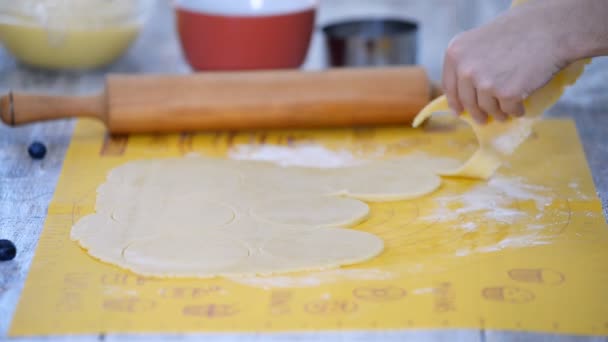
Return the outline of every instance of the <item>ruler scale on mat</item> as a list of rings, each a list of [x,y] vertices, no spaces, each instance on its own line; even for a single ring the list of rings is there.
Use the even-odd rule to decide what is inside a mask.
[[[438,193],[413,201],[372,204],[370,219],[354,228],[374,233],[385,241],[386,251],[371,261],[339,269],[264,277],[165,280],[142,277],[92,258],[68,237],[73,222],[94,210],[96,189],[111,168],[135,159],[173,157],[193,152],[213,156],[267,156],[289,150],[293,160],[300,153],[308,159],[312,150],[334,161],[362,158],[393,157],[419,151],[438,156],[464,157],[475,148],[475,140],[468,128],[456,124],[432,123],[424,130],[396,128],[255,132],[257,133],[136,136],[108,138],[101,124],[79,120],[23,293],[13,320],[9,335],[88,334],[119,332],[155,333],[162,332],[251,332],[436,328],[480,328],[597,335],[608,334],[608,291],[608,230],[575,128],[571,121],[551,120],[540,122],[533,135],[489,182],[447,179]]]

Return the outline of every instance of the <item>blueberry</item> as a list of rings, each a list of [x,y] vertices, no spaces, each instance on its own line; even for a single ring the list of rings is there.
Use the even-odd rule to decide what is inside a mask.
[[[36,141],[35,140],[28,148],[28,152],[29,154],[32,159],[43,159],[45,156],[47,151],[46,147],[43,143]]]
[[[8,261],[13,259],[16,255],[16,248],[12,241],[4,239],[0,239],[0,262],[3,261]]]

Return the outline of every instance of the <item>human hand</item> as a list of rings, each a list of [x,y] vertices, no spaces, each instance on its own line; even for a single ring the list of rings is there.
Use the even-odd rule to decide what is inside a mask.
[[[565,1],[541,0],[519,6],[507,12],[489,24],[458,35],[449,45],[445,58],[443,74],[443,86],[451,109],[457,113],[462,113],[466,109],[478,123],[486,123],[490,114],[502,122],[510,116],[524,116],[523,100],[552,79],[555,74],[570,63],[562,37],[567,34],[562,18],[568,15],[567,7],[561,5]]]

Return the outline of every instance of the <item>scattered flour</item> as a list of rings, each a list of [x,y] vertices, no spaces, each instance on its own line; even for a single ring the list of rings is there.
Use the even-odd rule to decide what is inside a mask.
[[[474,214],[486,220],[507,223],[513,223],[529,214],[521,210],[512,208],[512,204],[521,201],[531,201],[535,202],[537,209],[542,213],[545,207],[551,204],[553,199],[546,195],[549,189],[542,186],[524,183],[522,179],[497,176],[486,183],[478,185],[466,193],[458,194],[449,194],[436,198],[437,208],[432,214],[421,219],[431,222],[447,222],[456,221],[464,215]],[[470,231],[477,229],[477,223],[470,222],[454,222],[457,228]],[[456,203],[459,207],[453,207]]]
[[[435,289],[433,288],[419,288],[411,291],[412,294],[416,295],[431,294],[435,292]]]
[[[314,287],[329,283],[333,283],[342,280],[386,280],[394,278],[394,275],[390,272],[377,269],[336,269],[297,275],[269,276],[255,276],[231,277],[230,280],[242,284],[265,289],[280,288],[289,288],[296,287],[301,288],[310,287]]]
[[[252,160],[272,162],[282,166],[316,167],[323,168],[333,168],[342,167],[360,164],[362,161],[357,159],[349,150],[332,150],[320,145],[308,144],[306,145],[286,146],[265,144],[263,145],[238,145],[232,148],[228,154],[231,159],[240,160]]]
[[[455,256],[460,257],[466,256],[470,254],[471,254],[472,251],[470,249],[466,248],[460,248],[462,249],[458,249],[454,254]]]
[[[580,188],[579,184],[577,180],[573,180],[568,184],[569,188],[575,191],[578,197],[578,199],[583,200],[589,200],[592,198],[591,197],[587,195],[580,190]]]
[[[497,252],[506,249],[517,248],[532,247],[550,244],[552,239],[551,238],[534,233],[507,237],[494,244],[477,247],[473,249],[467,248],[463,248],[456,251],[455,256],[462,257],[475,253],[488,253]]]
[[[228,155],[231,159],[240,160],[248,160],[272,162],[279,165],[284,166],[314,167],[319,168],[338,168],[363,164],[372,160],[383,159],[386,157],[386,146],[379,144],[377,146],[349,149],[331,149],[321,145],[308,143],[290,146],[263,144],[248,144],[236,145],[229,150]],[[425,155],[421,153],[414,153],[414,155]]]
[[[516,203],[522,201],[530,201],[534,203],[538,211],[534,218],[541,219],[548,207],[553,201],[550,189],[542,186],[525,183],[521,178],[511,178],[503,176],[496,176],[486,183],[477,185],[465,193],[444,195],[435,199],[437,207],[432,214],[421,219],[431,222],[450,222],[454,227],[468,232],[478,230],[482,221],[497,222],[509,225],[514,224],[531,213],[516,208]],[[453,254],[458,257],[463,257],[475,253],[490,253],[509,248],[518,248],[538,246],[551,243],[552,239],[550,235],[543,234],[543,230],[548,227],[540,222],[528,224],[525,231],[513,235],[509,235],[494,243],[482,246],[463,247],[456,250]],[[467,217],[475,218],[468,222]]]
[[[510,236],[502,240],[495,244],[478,248],[476,251],[477,252],[485,253],[494,252],[509,248],[514,248],[531,247],[545,245],[550,243],[551,239],[532,233],[533,234],[528,234],[516,236]]]
[[[477,223],[473,222],[465,222],[461,224],[460,223],[459,227],[468,231],[472,231],[476,229],[477,229],[478,226]]]
[[[119,286],[109,285],[105,285],[103,291],[105,296],[125,296],[134,297],[138,296],[138,291],[124,288]]]

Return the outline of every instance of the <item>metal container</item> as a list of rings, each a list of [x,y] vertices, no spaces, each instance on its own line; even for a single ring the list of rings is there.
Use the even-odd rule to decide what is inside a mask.
[[[323,28],[327,43],[329,64],[333,67],[353,67],[399,65],[409,65],[417,63],[417,40],[418,26],[416,22],[397,19],[363,19],[336,23],[328,25]]]

